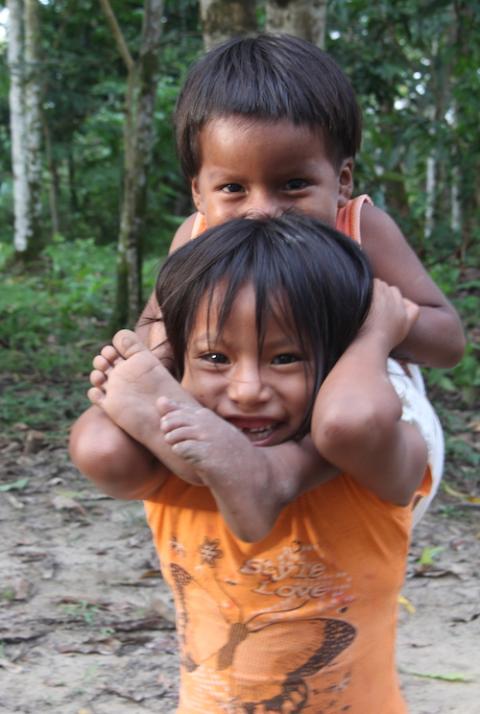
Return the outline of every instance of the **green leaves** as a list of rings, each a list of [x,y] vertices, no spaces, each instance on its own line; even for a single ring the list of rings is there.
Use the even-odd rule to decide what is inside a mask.
[[[29,478],[22,478],[15,481],[3,484],[0,484],[0,493],[3,492],[16,491],[14,490],[20,491],[24,489],[27,485],[29,481]]]

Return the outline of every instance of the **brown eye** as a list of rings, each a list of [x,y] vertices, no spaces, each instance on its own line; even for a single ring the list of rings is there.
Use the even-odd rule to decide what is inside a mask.
[[[213,364],[228,364],[228,358],[224,354],[215,352],[205,353],[205,354],[201,355],[201,359],[205,361],[209,362]]]
[[[285,185],[286,190],[291,191],[296,191],[301,190],[307,187],[309,183],[305,180],[300,178],[296,178],[288,181]]]
[[[236,183],[231,183],[224,185],[221,190],[226,193],[236,193],[240,192],[244,189],[243,188],[240,184]]]
[[[273,358],[272,363],[278,365],[283,365],[290,364],[296,362],[301,361],[301,357],[298,355],[290,353],[284,353],[278,355]]]

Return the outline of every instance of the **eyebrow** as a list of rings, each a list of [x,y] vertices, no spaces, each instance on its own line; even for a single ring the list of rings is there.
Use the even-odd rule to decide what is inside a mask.
[[[269,350],[281,350],[292,349],[301,350],[301,346],[297,339],[286,334],[276,339],[268,341],[264,341],[263,346],[264,350],[266,346]],[[229,348],[231,344],[231,340],[225,339],[223,335],[210,335],[209,333],[205,333],[190,341],[190,345],[198,347],[204,344],[209,346],[219,342],[219,347],[224,347]]]

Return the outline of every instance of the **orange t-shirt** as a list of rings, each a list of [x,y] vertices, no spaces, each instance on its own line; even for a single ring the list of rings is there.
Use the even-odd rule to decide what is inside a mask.
[[[282,511],[272,532],[259,543],[244,543],[229,531],[208,488],[193,486],[172,475],[145,505],[164,577],[174,593],[180,650],[181,676],[179,714],[282,712],[376,714],[406,714],[406,707],[399,691],[395,664],[395,641],[397,601],[403,579],[410,533],[411,509],[385,503],[344,474],[297,498]]]
[[[406,714],[407,710],[399,689],[395,663],[395,640],[398,597],[403,580],[411,526],[411,508],[388,504],[344,474],[297,498],[283,510],[270,534],[259,543],[245,543],[233,535],[225,524],[209,489],[188,484],[172,474],[145,507],[165,579],[171,588],[175,599],[180,650],[181,684],[178,714],[250,714],[280,712],[375,714]],[[368,197],[361,196],[339,212],[336,228],[360,240],[360,209]],[[206,228],[202,215],[198,214],[192,233],[193,238]]]

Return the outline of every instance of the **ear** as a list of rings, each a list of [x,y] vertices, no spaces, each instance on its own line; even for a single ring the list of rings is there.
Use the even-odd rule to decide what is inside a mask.
[[[341,163],[338,178],[339,185],[338,186],[338,201],[337,199],[338,208],[344,207],[348,202],[350,200],[353,193],[353,173],[354,161],[352,157],[344,159]]]
[[[194,204],[196,208],[200,213],[204,214],[203,206],[203,202],[201,197],[201,193],[199,187],[199,182],[198,175],[192,179],[191,184],[191,189],[192,197]]]

